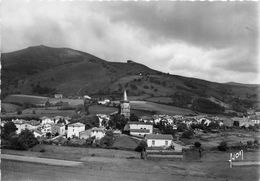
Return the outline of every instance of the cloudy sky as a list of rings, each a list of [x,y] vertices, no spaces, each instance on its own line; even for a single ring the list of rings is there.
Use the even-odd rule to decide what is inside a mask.
[[[260,83],[258,53],[259,35],[258,37],[259,22],[258,15],[259,9],[256,2],[135,2],[106,2],[66,1],[44,1],[2,0],[1,10],[2,24],[2,52],[9,52],[41,44],[56,47],[67,47],[87,52],[109,61],[125,61],[130,59],[161,71],[184,76],[193,77],[219,82],[228,82],[232,81],[244,83]]]

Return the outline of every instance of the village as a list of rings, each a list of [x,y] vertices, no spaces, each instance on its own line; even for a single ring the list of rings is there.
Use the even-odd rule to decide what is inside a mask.
[[[226,118],[204,114],[192,116],[178,115],[166,115],[138,116],[131,113],[131,103],[128,99],[126,91],[124,91],[123,98],[120,102],[119,112],[114,112],[110,114],[95,114],[96,119],[91,120],[91,124],[87,122],[83,122],[74,118],[67,116],[58,116],[51,117],[43,116],[36,120],[27,120],[20,118],[13,119],[9,121],[2,119],[1,124],[1,130],[5,128],[6,124],[14,124],[16,128],[16,135],[20,134],[25,130],[29,130],[39,142],[41,144],[50,144],[68,146],[81,146],[109,148],[113,148],[126,150],[145,151],[145,156],[141,153],[141,158],[152,157],[164,157],[166,152],[166,158],[183,158],[184,150],[191,150],[195,147],[204,147],[204,149],[215,149],[226,143],[228,139],[226,135],[226,140],[222,138],[224,134],[235,136],[237,131],[238,136],[231,140],[229,146],[234,148],[238,145],[246,145],[244,146],[258,145],[258,140],[257,133],[259,132],[260,116],[259,112],[249,112],[247,116],[239,117]],[[127,142],[122,145],[118,148],[114,146],[116,142],[120,142],[122,138],[127,139],[135,140],[136,145],[129,149]],[[84,103],[85,109],[92,102],[91,97],[85,96]],[[111,101],[107,99],[97,103],[99,104],[106,104]],[[54,95],[58,100],[63,95]],[[245,138],[239,139],[239,134],[242,138],[244,132]],[[6,145],[2,140],[2,148]],[[222,139],[217,140],[217,136]],[[211,144],[215,141],[217,141],[215,144]],[[249,132],[254,134],[248,135]]]

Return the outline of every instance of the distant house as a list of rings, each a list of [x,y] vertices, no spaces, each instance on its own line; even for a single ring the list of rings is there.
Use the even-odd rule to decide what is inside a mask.
[[[82,139],[87,139],[91,137],[91,129],[87,129],[89,130],[81,131],[79,134],[79,138]]]
[[[98,117],[99,121],[99,127],[103,127],[102,126],[106,127],[108,123],[109,119],[110,121],[110,116],[109,116],[105,114],[97,114],[96,116]]]
[[[37,130],[34,130],[33,133],[35,137],[36,138],[40,138],[44,136],[44,135],[41,131]]]
[[[91,129],[91,137],[96,137],[94,138],[98,140],[104,137],[106,132],[104,128],[99,128],[95,127]]]
[[[79,137],[79,133],[85,130],[85,125],[81,123],[77,122],[77,123],[70,124],[68,125],[67,136],[69,138],[75,137]]]
[[[149,147],[166,147],[166,148],[171,146],[173,142],[173,140],[172,142],[173,138],[172,135],[168,134],[149,134],[145,136],[145,139],[147,143],[148,148]]]
[[[253,126],[255,125],[254,121],[253,121],[247,117],[239,118],[241,117],[234,117],[233,119],[232,117],[233,125],[236,126],[248,128],[249,126]]]
[[[57,132],[59,135],[65,135],[65,125],[63,124],[56,124],[52,126],[52,133],[54,136]]]
[[[54,94],[54,98],[58,99],[62,99],[63,97],[63,95],[61,94]]]
[[[30,130],[34,130],[38,128],[39,126],[39,121],[38,124],[33,121],[32,122],[31,124],[30,121],[27,121],[20,119],[21,120],[17,119],[12,121],[15,125],[17,129],[16,132],[18,134],[22,133],[20,132],[26,129]]]
[[[98,104],[106,105],[106,104],[110,103],[110,100],[108,99],[103,99],[105,100],[98,101]]]
[[[41,123],[42,125],[47,124],[53,124],[54,122],[54,120],[46,116],[44,116],[39,119],[41,119]]]
[[[95,127],[81,132],[79,134],[79,138],[82,139],[87,139],[91,137],[95,137],[96,140],[99,140],[104,137],[106,132],[104,128],[99,128]]]
[[[48,133],[51,133],[52,134],[53,129],[52,128],[54,125],[54,123],[47,123],[43,125],[42,126],[40,130],[46,137],[47,132]]]
[[[144,136],[148,134],[152,134],[153,132],[153,125],[152,123],[138,122],[128,122],[125,127],[124,129],[125,131],[129,131],[130,133],[130,135],[139,136]]]

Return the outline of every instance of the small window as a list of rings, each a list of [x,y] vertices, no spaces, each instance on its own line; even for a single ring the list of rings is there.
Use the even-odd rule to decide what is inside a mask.
[[[152,140],[152,145],[155,145],[155,140]]]
[[[168,145],[168,141],[165,141],[165,145]]]

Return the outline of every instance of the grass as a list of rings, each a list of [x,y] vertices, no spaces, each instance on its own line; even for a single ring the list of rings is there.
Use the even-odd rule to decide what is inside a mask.
[[[6,113],[17,112],[20,108],[21,110],[21,106],[15,105],[16,104],[6,103],[2,103],[1,106],[2,110],[5,110]]]
[[[10,95],[5,98],[3,102],[10,103],[22,104],[26,103],[35,104],[44,104],[47,100],[49,98],[45,97],[39,96],[28,95],[19,94],[15,95]]]

